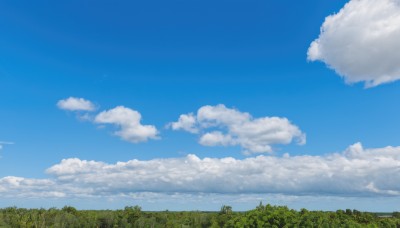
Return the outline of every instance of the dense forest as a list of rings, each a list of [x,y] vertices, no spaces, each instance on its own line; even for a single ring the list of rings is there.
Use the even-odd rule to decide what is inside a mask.
[[[177,227],[181,228],[188,227],[258,227],[304,227],[308,228],[319,227],[400,227],[400,213],[396,212],[385,215],[354,210],[339,210],[335,212],[313,211],[302,209],[300,211],[292,210],[285,206],[279,206],[263,205],[261,204],[254,209],[246,212],[234,212],[230,206],[222,206],[220,212],[203,212],[199,211],[183,212],[172,212],[168,211],[156,212],[143,212],[139,206],[130,207],[126,207],[122,210],[78,210],[73,207],[67,206],[61,209],[52,208],[48,209],[28,209],[12,207],[0,209],[0,227],[10,227],[14,228],[23,227],[95,227],[103,228],[120,227]]]

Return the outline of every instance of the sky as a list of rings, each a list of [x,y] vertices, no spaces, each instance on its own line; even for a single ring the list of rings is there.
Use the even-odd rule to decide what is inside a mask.
[[[399,0],[277,1],[242,0],[226,1],[98,1],[1,1],[0,9],[0,207],[59,207],[70,205],[80,209],[113,209],[140,204],[144,210],[218,210],[223,205],[232,205],[234,210],[251,210],[260,202],[314,210],[357,209],[367,211],[398,211],[400,203],[400,128],[398,99],[400,95],[400,8]]]

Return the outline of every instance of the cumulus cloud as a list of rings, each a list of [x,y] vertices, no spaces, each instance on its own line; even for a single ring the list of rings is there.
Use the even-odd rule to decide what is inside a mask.
[[[228,108],[221,104],[214,106],[203,106],[198,110],[196,115],[191,113],[181,115],[177,122],[170,123],[169,126],[174,130],[183,130],[188,132],[201,134],[199,143],[206,146],[228,146],[239,145],[246,150],[247,153],[257,153],[272,152],[272,144],[288,144],[295,140],[300,144],[304,144],[306,138],[304,133],[296,126],[290,123],[289,119],[278,117],[270,117],[254,118],[248,113]],[[206,131],[215,128],[219,130]]]
[[[351,0],[336,14],[327,17],[321,28],[321,32],[318,38],[311,43],[308,52],[308,59],[312,61],[319,60],[325,62],[329,67],[333,69],[349,83],[364,82],[366,87],[370,87],[394,81],[400,79],[400,51],[400,30],[400,0]]]
[[[103,111],[95,115],[87,113],[82,114],[78,114],[78,118],[83,121],[88,121],[99,124],[112,124],[120,128],[114,134],[118,136],[127,141],[134,143],[144,142],[150,139],[156,139],[158,134],[156,127],[149,125],[142,125],[140,122],[142,117],[139,112],[123,106],[118,106],[112,109]],[[95,106],[91,101],[80,98],[70,97],[63,100],[58,101],[57,106],[61,109],[72,111],[95,111]]]
[[[50,195],[54,197],[93,197],[100,196],[109,197],[125,195],[126,196],[138,194],[142,192],[154,193],[211,194],[229,194],[233,195],[248,194],[281,194],[291,196],[307,195],[312,196],[368,197],[389,196],[400,196],[400,147],[389,147],[373,149],[364,149],[360,143],[356,143],[341,153],[335,153],[322,156],[311,156],[307,155],[274,157],[262,155],[245,159],[225,158],[200,158],[194,155],[178,158],[144,160],[133,160],[112,164],[96,161],[89,161],[76,158],[64,159],[60,163],[48,168],[47,173],[52,177],[45,179],[33,179],[18,177],[5,177],[0,179],[0,195],[4,197],[29,197]]]
[[[195,155],[189,155],[183,158],[157,159],[146,161],[133,160],[114,164],[76,159],[66,159],[46,171],[60,181],[78,186],[95,189],[101,194],[105,192],[139,192],[143,191],[154,192],[188,192],[211,193],[275,193],[293,195],[299,194],[344,195],[352,196],[357,195],[400,195],[400,147],[390,147],[364,150],[360,143],[356,143],[342,153],[323,156],[286,156],[280,157],[260,156],[241,160],[229,157],[220,159],[216,158],[207,158],[201,159]]]
[[[136,111],[126,107],[122,106],[118,106],[114,108],[100,113],[96,116],[94,122],[102,124],[112,124],[118,126],[120,129],[114,133],[119,136],[123,139],[130,142],[135,143],[143,142],[149,139],[156,139],[158,134],[156,127],[151,125],[142,125],[140,122],[142,117],[140,113]]]
[[[187,114],[181,114],[177,122],[175,122],[168,124],[168,127],[170,127],[174,130],[179,130],[181,129],[187,131],[191,133],[198,133],[198,130],[196,126],[196,117],[192,114],[194,113],[191,113]]]
[[[60,99],[57,103],[58,108],[65,110],[72,111],[93,111],[95,110],[95,106],[91,101],[83,99],[84,98],[69,97],[69,98],[61,100]]]
[[[222,132],[218,131],[213,131],[215,132],[206,133],[200,137],[199,143],[202,145],[209,146],[214,146],[221,145],[226,146],[235,145],[235,143],[231,136],[229,135],[224,135]]]

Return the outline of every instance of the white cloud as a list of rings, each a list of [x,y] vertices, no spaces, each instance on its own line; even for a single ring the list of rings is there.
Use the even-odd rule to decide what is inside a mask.
[[[60,99],[57,103],[57,106],[61,109],[71,111],[93,111],[95,110],[95,106],[91,101],[83,99],[84,98],[69,97],[69,98],[61,100]]]
[[[400,79],[400,42],[400,0],[351,0],[336,14],[327,17],[321,28],[321,32],[318,39],[312,42],[308,52],[308,59],[312,61],[319,60],[325,62],[329,67],[334,69],[339,75],[343,76],[348,83],[365,82],[366,87],[376,86],[380,84],[395,81]]]
[[[198,133],[198,130],[196,126],[196,117],[192,114],[194,113],[190,113],[188,114],[184,114],[180,115],[179,120],[176,122],[171,123],[166,127],[170,127],[174,130],[177,130],[182,129],[191,133]]]
[[[290,144],[295,138],[299,144],[304,144],[306,137],[297,126],[291,124],[289,120],[285,118],[275,117],[271,117],[253,118],[249,113],[241,112],[235,109],[228,108],[221,104],[216,106],[204,106],[199,109],[196,116],[193,114],[181,115],[178,121],[169,124],[173,130],[184,130],[193,133],[201,133],[199,143],[206,146],[215,146],[219,145],[226,146],[239,145],[246,150],[247,153],[257,153],[272,152],[272,144]],[[203,132],[209,129],[215,129],[216,127],[219,131]]]
[[[360,143],[356,143],[341,153],[337,153],[320,156],[291,156],[287,155],[282,157],[260,156],[243,159],[228,158],[200,158],[195,155],[188,155],[182,158],[154,159],[145,161],[133,160],[111,164],[95,161],[82,160],[77,158],[65,159],[48,169],[47,173],[53,178],[41,179],[33,179],[18,177],[5,177],[0,179],[0,196],[5,197],[43,197],[49,195],[53,197],[106,197],[129,196],[143,192],[168,194],[175,193],[189,193],[194,195],[209,194],[247,195],[252,194],[279,194],[292,196],[372,197],[389,196],[400,196],[400,147],[389,147],[373,149],[364,149]]]
[[[119,127],[121,129],[114,133],[119,136],[123,139],[130,142],[135,143],[143,142],[149,139],[156,139],[158,134],[156,127],[151,125],[143,125],[140,123],[141,119],[141,114],[134,110],[127,108],[123,106],[118,106],[113,109],[101,112],[95,118],[95,123],[108,124],[113,124]]]
[[[234,139],[229,135],[224,135],[222,132],[218,131],[213,131],[215,132],[206,133],[200,137],[199,143],[202,145],[209,146],[215,146],[220,145],[224,146],[235,145],[236,143]]]
[[[149,125],[142,125],[140,122],[142,117],[140,113],[134,110],[127,108],[123,106],[118,106],[113,109],[103,111],[94,116],[88,113],[86,113],[77,116],[79,120],[92,122],[100,124],[111,124],[115,125],[120,128],[115,134],[125,140],[133,143],[137,143],[146,141],[149,139],[156,139],[158,134],[156,127]],[[82,98],[68,97],[70,98],[58,101],[57,106],[61,109],[72,111],[94,111],[95,107],[93,103],[89,101]]]
[[[41,197],[45,198],[50,197],[64,197],[65,193],[55,190],[57,188],[56,184],[53,180],[45,179],[35,179],[18,177],[8,176],[0,179],[0,195],[4,198],[8,197],[13,198],[24,198],[29,197],[36,198]]]
[[[76,159],[66,159],[46,171],[55,177],[58,181],[92,189],[98,194],[132,192],[186,192],[235,194],[248,193],[272,193],[294,195],[346,195],[350,196],[371,195],[400,195],[400,147],[389,147],[377,149],[363,149],[360,142],[351,146],[341,154],[332,154],[324,156],[291,156],[279,157],[261,156],[240,160],[229,157],[220,159],[214,158],[207,158],[201,159],[194,155],[189,155],[183,158],[157,159],[146,161],[133,160],[114,164]]]

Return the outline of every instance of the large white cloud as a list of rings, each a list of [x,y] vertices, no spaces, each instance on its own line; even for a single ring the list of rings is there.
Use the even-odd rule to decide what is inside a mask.
[[[260,156],[243,159],[228,158],[205,158],[201,159],[195,155],[191,155],[181,158],[155,159],[143,161],[139,160],[133,160],[112,164],[96,161],[89,161],[76,158],[66,159],[48,169],[47,173],[53,178],[41,179],[31,179],[19,177],[5,177],[0,179],[0,196],[5,197],[39,197],[48,195],[54,197],[94,197],[101,196],[105,197],[126,196],[137,194],[141,192],[158,193],[223,194],[272,194],[295,195],[361,197],[400,196],[400,147],[389,147],[374,149],[364,149],[360,143],[356,143],[341,153],[335,153],[322,156],[293,156],[285,155],[281,157]]]
[[[321,32],[318,39],[312,42],[308,52],[308,59],[313,61],[318,60],[325,62],[329,67],[334,69],[339,75],[343,76],[348,83],[365,82],[366,87],[370,87],[400,79],[400,41],[400,0],[351,0],[336,14],[327,17],[321,28]]]
[[[215,146],[220,145],[224,146],[239,145],[248,153],[257,153],[272,152],[272,144],[290,144],[295,138],[299,144],[305,144],[305,134],[296,126],[290,123],[289,119],[278,117],[271,117],[253,118],[249,113],[241,112],[235,109],[228,108],[221,104],[214,106],[203,106],[198,110],[196,115],[192,114],[184,114],[180,116],[178,121],[168,124],[174,130],[183,130],[188,132],[201,134],[199,143],[206,146]]]
[[[158,134],[156,127],[152,125],[143,125],[140,123],[141,119],[141,114],[138,112],[129,108],[122,106],[118,106],[114,108],[100,113],[95,117],[95,123],[109,124],[113,124],[121,128],[114,133],[119,136],[123,139],[130,142],[135,143],[143,142],[149,139],[156,139]]]
[[[69,98],[61,100],[60,99],[57,103],[57,106],[61,109],[71,111],[93,111],[95,110],[95,106],[91,101],[83,99],[84,98],[69,97]]]
[[[351,146],[341,154],[332,154],[324,156],[285,156],[281,157],[261,156],[240,160],[229,157],[220,159],[214,158],[207,158],[201,159],[194,155],[189,155],[185,158],[155,159],[147,161],[134,160],[112,164],[76,159],[66,159],[46,171],[55,176],[57,180],[78,186],[89,187],[97,190],[101,195],[105,192],[136,192],[140,191],[157,192],[190,192],[213,193],[272,193],[295,194],[349,195],[400,195],[400,147],[389,147],[377,149],[363,149],[360,142]]]

